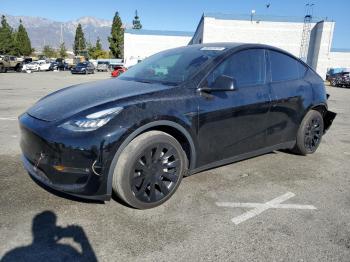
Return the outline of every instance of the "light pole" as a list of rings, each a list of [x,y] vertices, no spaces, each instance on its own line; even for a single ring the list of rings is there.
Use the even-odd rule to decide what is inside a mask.
[[[256,11],[257,10],[251,10],[251,23],[253,20],[253,16],[255,15]]]

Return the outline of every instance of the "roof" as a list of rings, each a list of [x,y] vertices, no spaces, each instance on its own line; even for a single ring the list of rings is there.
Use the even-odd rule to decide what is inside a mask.
[[[258,22],[258,21],[279,22],[286,22],[303,23],[304,21],[304,17],[302,16],[288,16],[266,15],[262,15],[254,14],[253,17],[253,21]],[[250,14],[235,14],[215,13],[204,13],[204,17],[209,17],[222,20],[238,20],[251,21],[251,17],[252,18]],[[316,17],[312,17],[313,22],[319,22],[317,21],[327,20],[327,18]]]
[[[159,30],[155,30],[137,29],[126,29],[125,32],[126,33],[134,34],[139,35],[152,35],[171,36],[184,36],[192,37],[194,33],[195,32],[181,31],[175,31]]]

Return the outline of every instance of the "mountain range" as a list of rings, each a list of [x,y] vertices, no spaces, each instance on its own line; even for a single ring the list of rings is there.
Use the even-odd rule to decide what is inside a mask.
[[[61,35],[67,49],[68,50],[72,50],[76,28],[79,23],[81,24],[84,32],[86,41],[95,44],[98,36],[100,39],[103,47],[106,51],[109,47],[108,40],[108,36],[110,36],[112,20],[101,19],[89,16],[82,17],[76,20],[65,22],[60,22],[41,17],[19,16],[5,15],[8,22],[14,29],[17,29],[21,19],[29,35],[32,46],[36,50],[41,50],[44,45],[50,45],[51,47],[58,48],[61,41]]]

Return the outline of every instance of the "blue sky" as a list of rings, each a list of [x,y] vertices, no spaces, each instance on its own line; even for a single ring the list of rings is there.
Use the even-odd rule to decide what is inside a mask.
[[[238,14],[249,14],[252,9],[256,10],[256,14],[267,15],[296,16],[303,16],[305,12],[305,3],[310,2],[315,3],[314,12],[314,16],[325,17],[329,19],[333,19],[336,23],[333,45],[336,48],[350,48],[350,1],[346,0],[316,0],[312,1],[298,0],[206,0],[175,0],[171,1],[161,0],[134,0],[130,1],[110,0],[60,0],[56,1],[46,0],[0,0],[0,13],[4,13],[16,15],[39,16],[59,21],[63,21],[74,20],[83,16],[94,16],[99,18],[112,19],[115,11],[119,11],[123,21],[127,23],[131,23],[135,9],[137,9],[143,25],[145,29],[175,30],[186,31],[194,31],[203,12],[214,12]],[[267,9],[265,5],[268,3],[272,5]]]

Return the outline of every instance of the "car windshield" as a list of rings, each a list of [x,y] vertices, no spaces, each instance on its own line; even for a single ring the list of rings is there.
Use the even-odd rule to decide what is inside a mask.
[[[79,67],[87,66],[88,63],[84,62],[83,63],[79,63],[78,62],[77,67]]]
[[[218,48],[204,47],[200,48],[196,47],[189,47],[185,48],[179,48],[161,52],[146,59],[132,67],[120,77],[120,79],[134,81],[150,83],[158,83],[172,85],[177,85],[187,80],[206,62],[220,54],[226,48]]]

